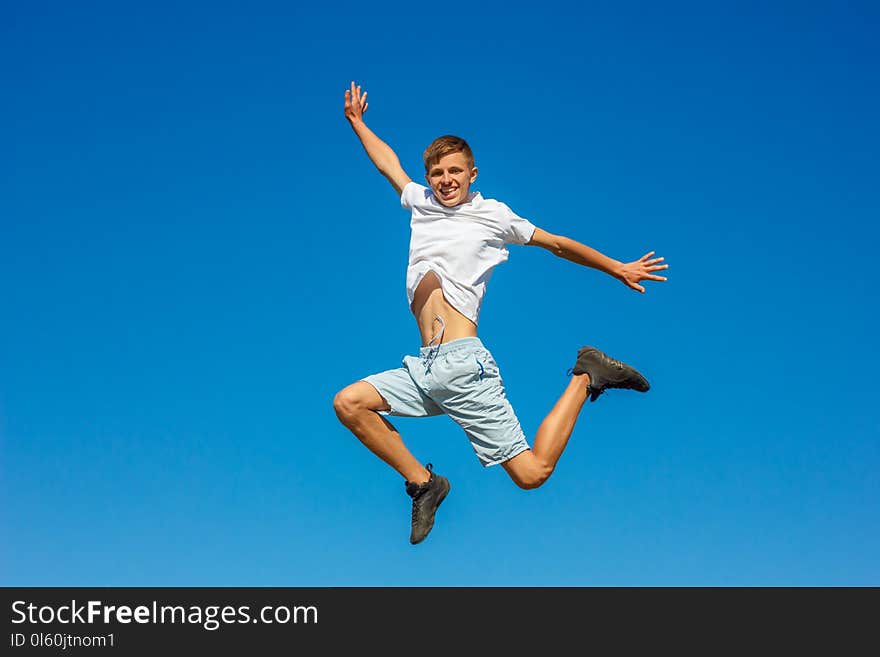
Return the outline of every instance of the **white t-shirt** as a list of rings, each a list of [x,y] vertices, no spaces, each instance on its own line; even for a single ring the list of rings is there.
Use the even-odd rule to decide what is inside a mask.
[[[509,259],[506,244],[525,244],[530,240],[536,227],[529,221],[517,215],[504,203],[491,199],[484,199],[479,192],[471,192],[466,202],[450,208],[440,204],[430,188],[411,182],[402,189],[401,206],[412,211],[409,259],[406,282],[408,300],[411,307],[417,286],[425,274],[431,270],[438,276],[446,301],[476,324],[488,281],[495,266]]]

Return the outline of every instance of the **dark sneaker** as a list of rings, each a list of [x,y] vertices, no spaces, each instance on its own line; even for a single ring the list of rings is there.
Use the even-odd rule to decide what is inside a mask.
[[[410,540],[411,544],[416,544],[424,540],[433,527],[436,510],[442,502],[450,490],[450,483],[446,478],[436,474],[432,470],[432,463],[425,465],[430,474],[430,480],[422,484],[417,484],[407,481],[405,485],[407,494],[413,498],[412,515],[412,526]]]
[[[637,370],[626,364],[612,358],[594,347],[586,346],[579,350],[576,365],[571,369],[571,374],[589,374],[590,382],[587,389],[590,394],[590,401],[593,402],[608,388],[632,389],[641,392],[647,392],[651,385]]]

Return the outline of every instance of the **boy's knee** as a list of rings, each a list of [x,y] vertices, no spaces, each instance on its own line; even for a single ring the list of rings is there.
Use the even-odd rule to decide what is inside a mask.
[[[546,482],[550,475],[545,476],[539,476],[531,477],[519,480],[514,480],[519,487],[525,490],[533,490],[538,488]]]
[[[334,411],[339,419],[345,419],[351,417],[363,409],[363,405],[357,392],[351,385],[339,391],[334,397],[333,402]]]
[[[366,411],[372,412],[377,411],[387,411],[391,408],[372,385],[360,381],[347,386],[335,394],[333,401],[333,406],[338,418],[345,423],[353,421]]]
[[[512,479],[517,486],[525,490],[532,490],[538,488],[548,480],[554,469],[547,466],[537,466],[522,472],[510,473]]]

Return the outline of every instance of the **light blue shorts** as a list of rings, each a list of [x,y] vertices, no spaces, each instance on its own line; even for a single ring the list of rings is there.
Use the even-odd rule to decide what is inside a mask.
[[[469,337],[434,346],[422,347],[418,356],[404,356],[402,367],[367,376],[363,380],[374,386],[391,408],[382,414],[407,417],[422,417],[446,414],[464,429],[480,462],[486,467],[501,463],[529,449],[523,430],[506,395],[497,364],[479,338]]]

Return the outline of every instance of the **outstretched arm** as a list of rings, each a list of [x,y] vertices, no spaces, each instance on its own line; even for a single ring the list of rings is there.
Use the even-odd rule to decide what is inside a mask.
[[[649,252],[634,262],[623,263],[613,259],[588,246],[566,237],[552,234],[537,227],[528,245],[539,246],[564,259],[602,271],[616,278],[632,289],[644,294],[645,288],[639,283],[644,280],[667,281],[666,277],[657,275],[651,272],[668,269],[668,264],[660,264],[664,257],[652,258],[654,251]]]
[[[399,159],[393,150],[367,127],[363,119],[363,115],[368,107],[366,90],[361,95],[361,87],[352,81],[350,89],[345,91],[345,97],[344,110],[346,118],[357,135],[371,160],[382,175],[386,177],[399,195],[410,179],[401,167]]]

